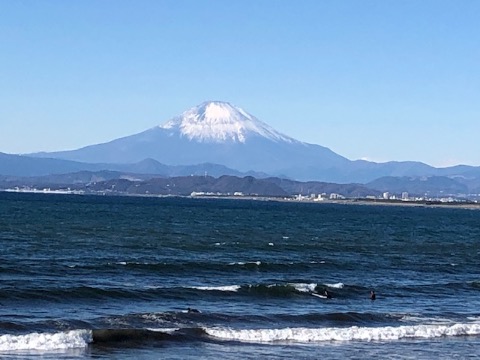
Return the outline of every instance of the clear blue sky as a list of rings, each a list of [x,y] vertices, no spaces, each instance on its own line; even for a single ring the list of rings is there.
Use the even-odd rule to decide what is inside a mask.
[[[306,0],[170,0],[139,1],[103,0],[0,0],[0,152],[17,153],[71,149],[133,134],[155,126],[206,100],[223,100],[239,106],[280,131],[300,140],[325,146],[350,159],[366,158],[374,161],[415,160],[438,166],[460,164],[480,165],[480,0],[380,0],[376,1]]]

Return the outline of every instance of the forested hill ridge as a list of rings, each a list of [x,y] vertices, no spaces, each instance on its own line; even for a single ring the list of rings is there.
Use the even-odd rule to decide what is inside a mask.
[[[261,196],[276,197],[299,195],[317,197],[322,194],[327,195],[335,194],[346,197],[355,197],[378,196],[382,193],[359,184],[338,184],[322,182],[302,182],[272,177],[260,179],[249,176],[241,177],[224,175],[219,177],[205,176],[154,177],[146,175],[128,174],[113,172],[81,172],[73,174],[43,177],[29,178],[0,177],[0,189],[33,190],[40,190],[47,189],[51,191],[64,190],[88,193],[102,193],[116,195],[165,195],[188,196],[193,194]]]

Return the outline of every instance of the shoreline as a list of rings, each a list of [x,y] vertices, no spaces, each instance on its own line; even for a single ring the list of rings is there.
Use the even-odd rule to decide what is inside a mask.
[[[319,200],[317,199],[304,199],[300,200],[293,198],[246,195],[241,196],[235,195],[174,195],[152,194],[132,194],[128,193],[96,192],[64,191],[55,191],[33,190],[32,191],[8,189],[0,189],[1,193],[12,193],[50,195],[96,196],[105,197],[103,196],[120,197],[175,198],[198,199],[216,199],[233,200],[256,201],[270,201],[292,203],[317,204],[361,205],[364,206],[393,206],[414,207],[437,208],[452,208],[476,210],[480,210],[480,203],[455,201],[453,202],[429,201],[414,201],[358,198],[332,199]]]

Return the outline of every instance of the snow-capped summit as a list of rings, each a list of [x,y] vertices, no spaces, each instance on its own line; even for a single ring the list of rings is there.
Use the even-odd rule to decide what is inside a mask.
[[[171,130],[191,140],[202,142],[211,142],[218,143],[229,142],[244,143],[251,136],[260,136],[275,141],[297,142],[296,140],[278,132],[242,109],[227,102],[215,101],[205,102],[186,111],[159,127],[163,129]]]

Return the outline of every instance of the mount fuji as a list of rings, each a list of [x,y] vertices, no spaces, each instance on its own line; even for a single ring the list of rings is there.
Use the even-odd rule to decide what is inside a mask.
[[[188,165],[206,163],[219,164],[242,172],[255,171],[298,179],[342,181],[345,168],[350,166],[351,161],[322,146],[301,142],[279,132],[242,109],[225,102],[214,101],[203,103],[186,111],[161,125],[137,134],[117,139],[106,143],[88,146],[76,150],[33,154],[37,157],[46,157],[90,163],[134,163],[149,158],[167,165]]]

